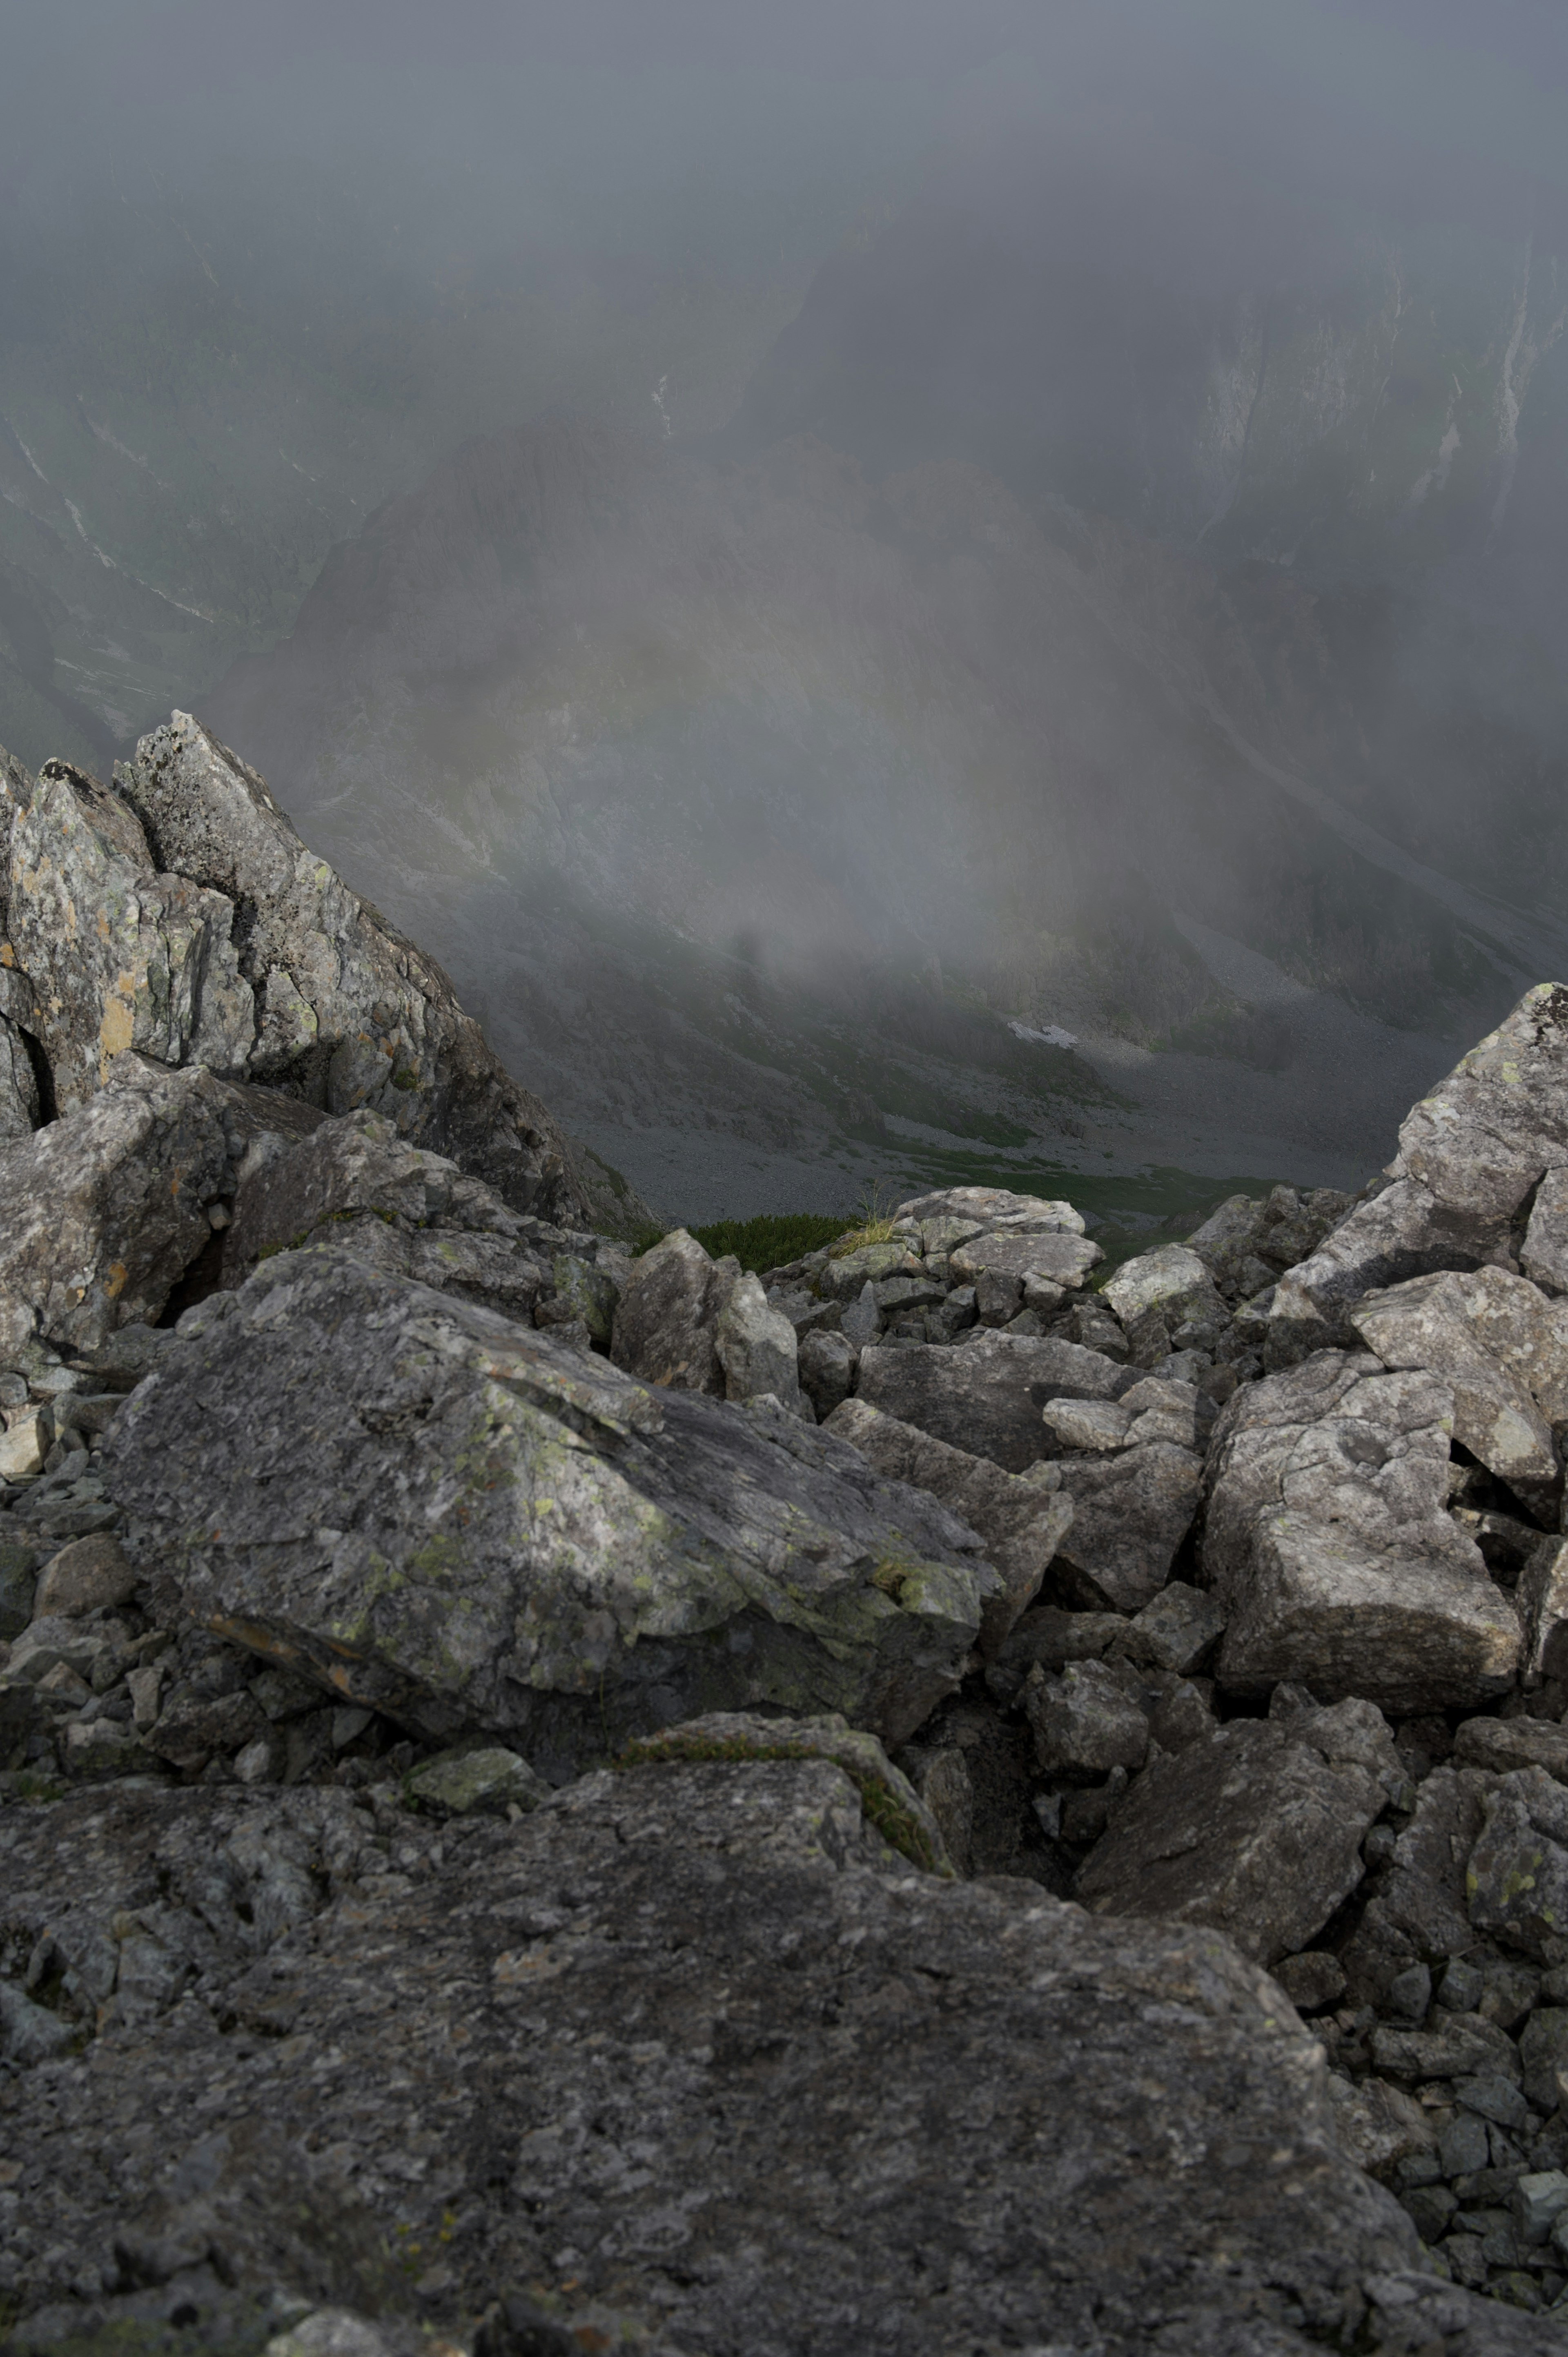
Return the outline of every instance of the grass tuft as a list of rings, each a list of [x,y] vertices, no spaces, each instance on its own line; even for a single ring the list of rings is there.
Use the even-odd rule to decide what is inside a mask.
[[[746,1271],[759,1274],[785,1265],[832,1243],[843,1231],[843,1216],[805,1213],[761,1216],[745,1222],[725,1221],[693,1229],[692,1233],[714,1260],[732,1254]]]

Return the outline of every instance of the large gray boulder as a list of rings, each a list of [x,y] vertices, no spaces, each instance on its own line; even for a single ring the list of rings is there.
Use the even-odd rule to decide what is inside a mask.
[[[1072,1501],[1074,1512],[1058,1552],[1081,1602],[1133,1614],[1147,1604],[1170,1577],[1176,1555],[1192,1526],[1202,1496],[1203,1460],[1189,1449],[1158,1438],[1103,1458],[1065,1458],[1060,1468],[1062,1494]]]
[[[1218,1666],[1222,1683],[1240,1693],[1263,1693],[1283,1680],[1302,1682],[1326,1702],[1358,1694],[1397,1714],[1481,1704],[1509,1690],[1520,1665],[1522,1631],[1511,1600],[1491,1581],[1478,1549],[1446,1513],[1453,1389],[1436,1374],[1387,1372],[1369,1353],[1326,1352],[1238,1392],[1219,1420],[1209,1455],[1210,1493],[1204,1540],[1204,1569],[1229,1617]]]
[[[1368,1730],[1355,1703],[1332,1710],[1305,1711],[1285,1724],[1235,1719],[1201,1742],[1155,1760],[1133,1786],[1079,1875],[1078,1896],[1094,1910],[1168,1916],[1224,1930],[1245,1953],[1264,1964],[1305,1947],[1362,1877],[1361,1840],[1391,1796],[1369,1759]],[[1384,1728],[1381,1741],[1391,1765],[1392,1745]]]
[[[1074,1519],[1074,1501],[1061,1490],[1047,1491],[1005,1471],[988,1458],[969,1454],[881,1411],[859,1397],[843,1402],[825,1422],[827,1430],[855,1447],[880,1475],[927,1491],[981,1534],[990,1561],[1002,1576],[1004,1589],[986,1600],[977,1646],[983,1660],[993,1660],[1017,1620],[1032,1602]]]
[[[1433,1274],[1371,1295],[1348,1313],[1358,1334],[1391,1369],[1428,1369],[1450,1382],[1454,1394],[1453,1436],[1551,1527],[1555,1523],[1563,1487],[1552,1427],[1568,1420],[1568,1305],[1551,1302],[1528,1280],[1488,1265],[1467,1274]]]
[[[729,1257],[715,1263],[686,1230],[671,1232],[632,1264],[616,1306],[610,1355],[617,1367],[659,1387],[724,1396],[726,1376],[718,1348],[718,1320],[740,1276],[739,1263]]]
[[[211,1214],[232,1184],[224,1125],[231,1093],[205,1070],[172,1071],[129,1050],[114,1060],[105,1086],[77,1111],[0,1148],[0,1354],[18,1352],[29,1340],[44,1336],[79,1349],[100,1343],[120,1324],[156,1321],[175,1286],[214,1234]]]
[[[1138,1372],[1119,1365],[1099,1353],[1062,1340],[979,1330],[957,1346],[922,1345],[902,1348],[869,1347],[861,1351],[857,1397],[972,1456],[987,1457],[1009,1472],[1020,1473],[1042,1458],[1059,1454],[1059,1446],[1042,1420],[1045,1405],[1055,1398],[1114,1399],[1138,1381]]]
[[[811,1422],[816,1420],[802,1394],[799,1375],[796,1331],[787,1316],[769,1306],[757,1275],[746,1272],[731,1286],[714,1326],[714,1351],[724,1372],[725,1397],[738,1402],[770,1394],[790,1412]]]
[[[478,1730],[503,1738],[553,1778],[613,1751],[629,1735],[709,1709],[837,1710],[897,1746],[955,1684],[998,1578],[972,1532],[921,1492],[879,1480],[859,1453],[777,1409],[741,1410],[671,1390],[661,1394],[486,1311],[322,1248],[265,1260],[240,1293],[216,1297],[168,1347],[113,1426],[102,1459],[111,1497],[131,1515],[127,1551],[176,1585],[188,1611],[223,1632],[440,1741]]]
[[[1568,988],[1548,982],[1529,990],[1502,1025],[1465,1056],[1455,1070],[1406,1115],[1383,1189],[1354,1210],[1311,1255],[1280,1280],[1270,1314],[1270,1363],[1282,1365],[1327,1343],[1351,1340],[1347,1311],[1362,1295],[1442,1268],[1468,1271],[1494,1259],[1509,1261],[1516,1243],[1526,1245],[1525,1216],[1532,1192],[1549,1172],[1568,1163]],[[1556,1265],[1552,1193],[1530,1254],[1543,1275]]]
[[[1155,1364],[1173,1347],[1183,1347],[1176,1338],[1205,1340],[1218,1334],[1229,1322],[1230,1313],[1202,1257],[1184,1244],[1169,1244],[1127,1261],[1105,1282],[1101,1294],[1126,1332],[1134,1352],[1145,1364]]]
[[[912,1223],[923,1230],[928,1224],[950,1231],[965,1227],[972,1237],[983,1232],[995,1233],[1084,1235],[1085,1219],[1069,1202],[981,1186],[960,1186],[930,1192],[899,1204],[894,1215],[896,1224]],[[926,1249],[951,1249],[949,1240],[934,1243],[928,1239]]]
[[[1321,2050],[1262,1973],[1211,1930],[1086,1916],[1027,1883],[942,1883],[887,1857],[843,1770],[820,1760],[656,1767],[591,1778],[514,1824],[477,1816],[434,1824],[338,1791],[113,1792],[0,1813],[0,1953],[46,1956],[55,2016],[84,2050],[17,2072],[6,2085],[7,2148],[27,2157],[11,2193],[21,2332],[113,2329],[150,2276],[208,2346],[226,2298],[270,2287],[462,2341],[498,2292],[537,2287],[556,2309],[562,2346],[864,2357],[868,2313],[890,2357],[962,2350],[1092,2350],[1101,2357],[1303,2357],[1327,2345],[1538,2357],[1562,2346],[1557,2326],[1479,2300],[1423,2271],[1410,2219],[1336,2148]]]

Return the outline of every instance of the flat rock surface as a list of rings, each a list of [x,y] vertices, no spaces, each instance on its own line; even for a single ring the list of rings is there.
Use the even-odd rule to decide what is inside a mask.
[[[123,2248],[200,2281],[210,2251],[240,2284],[334,2274],[337,2299],[414,2313],[448,2332],[503,2287],[559,2285],[567,2311],[608,2300],[683,2352],[825,2357],[1069,2349],[1106,2357],[1284,2357],[1329,2345],[1474,2352],[1558,2351],[1559,2330],[1421,2276],[1410,2220],[1333,2147],[1320,2052],[1270,1984],[1218,1934],[1166,1923],[1095,1921],[1019,1882],[950,1885],[905,1869],[865,1833],[854,1785],[828,1761],[665,1767],[591,1778],[520,1823],[413,1821],[377,1795],[116,1792],[0,1813],[0,1958],[12,1975],[46,1935],[58,1943],[52,2001],[81,2046],[0,2079],[0,2144],[33,2159],[17,2182],[10,2248],[30,2310]]]

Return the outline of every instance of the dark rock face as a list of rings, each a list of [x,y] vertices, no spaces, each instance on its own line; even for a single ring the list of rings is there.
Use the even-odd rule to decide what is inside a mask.
[[[650,1769],[589,1780],[517,1825],[475,1821],[435,1835],[338,1793],[103,1795],[0,1815],[0,1931],[9,1950],[57,1939],[67,2016],[92,2031],[82,2053],[5,2082],[6,2148],[33,2154],[14,2230],[49,2262],[30,2288],[59,2299],[87,2267],[127,2270],[150,2242],[210,2300],[211,2255],[240,2284],[280,2276],[444,2320],[481,2309],[498,2287],[560,2283],[568,2323],[614,2309],[665,2348],[860,2356],[872,2308],[880,2347],[912,2357],[961,2345],[1275,2357],[1357,2335],[1372,2350],[1402,2348],[1398,2319],[1444,2317],[1448,2349],[1548,2350],[1547,2330],[1422,2276],[1405,2213],[1333,2149],[1319,2051],[1271,1986],[1212,1932],[1088,1920],[1026,1885],[952,1886],[887,1868],[845,1776],[827,1761]],[[419,2287],[377,2276],[389,2230],[419,2253]],[[283,2154],[310,2213],[274,2191]],[[101,2124],[125,2105],[140,2134],[105,2140]]]
[[[835,1709],[901,1743],[955,1684],[998,1576],[980,1561],[977,1537],[921,1492],[877,1480],[858,1453],[766,1405],[747,1414],[676,1392],[660,1393],[479,1308],[321,1249],[268,1259],[242,1289],[196,1312],[118,1419],[103,1455],[117,1502],[130,1514],[132,1554],[176,1581],[188,1611],[436,1740],[478,1729],[512,1738],[557,1777],[603,1756],[628,1735],[710,1708]]]

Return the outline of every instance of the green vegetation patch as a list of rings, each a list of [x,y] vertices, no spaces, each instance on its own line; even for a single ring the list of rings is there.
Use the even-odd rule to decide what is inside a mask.
[[[785,1265],[832,1243],[844,1232],[844,1215],[795,1213],[758,1216],[746,1221],[725,1220],[690,1231],[714,1260],[732,1254],[746,1271],[758,1274]]]

